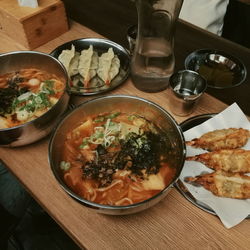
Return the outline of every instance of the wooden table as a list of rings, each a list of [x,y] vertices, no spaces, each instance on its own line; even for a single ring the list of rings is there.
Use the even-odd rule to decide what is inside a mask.
[[[17,177],[36,200],[55,220],[81,248],[94,249],[249,249],[250,243],[250,220],[246,220],[229,230],[224,227],[218,218],[196,207],[189,202],[176,190],[172,189],[166,198],[153,207],[138,214],[123,216],[110,216],[99,214],[83,206],[71,198],[64,192],[55,179],[48,163],[48,137],[32,145],[18,148],[0,148],[0,157]],[[70,30],[61,36],[38,48],[37,51],[49,52],[59,45],[67,41],[81,37],[100,37],[100,35],[72,21]],[[167,91],[152,94],[142,92],[136,89],[128,79],[123,85],[108,94],[126,94],[144,97],[160,105],[168,111],[168,95]],[[228,106],[206,93],[201,100],[199,105],[192,116],[205,113],[212,113],[221,111]],[[1,53],[6,51],[21,50],[26,49],[0,32]],[[180,122],[189,117],[182,118],[175,116],[176,120]],[[87,100],[87,97],[83,97],[77,102]]]

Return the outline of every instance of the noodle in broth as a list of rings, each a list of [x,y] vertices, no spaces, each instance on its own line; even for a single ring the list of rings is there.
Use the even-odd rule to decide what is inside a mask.
[[[65,86],[65,82],[55,75],[35,68],[29,68],[27,69],[23,69],[19,71],[7,73],[3,75],[0,75],[0,129],[14,127],[32,120],[47,112],[53,105],[55,105],[63,93]]]
[[[140,202],[150,198],[158,193],[166,187],[171,181],[175,175],[175,169],[170,166],[168,159],[169,142],[167,136],[152,123],[140,116],[117,112],[111,113],[104,113],[97,116],[89,117],[82,123],[72,130],[68,132],[64,145],[63,155],[60,164],[65,183],[76,193],[80,196],[88,200],[96,203],[119,206],[132,204]]]

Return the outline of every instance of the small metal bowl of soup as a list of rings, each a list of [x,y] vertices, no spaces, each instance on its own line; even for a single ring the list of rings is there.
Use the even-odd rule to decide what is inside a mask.
[[[172,116],[165,110],[156,104],[145,99],[133,96],[119,95],[113,95],[96,98],[81,104],[67,114],[54,131],[49,144],[49,160],[52,171],[57,181],[66,192],[77,201],[96,212],[113,215],[120,215],[136,213],[154,205],[164,198],[178,178],[183,167],[186,149],[182,131]]]
[[[48,54],[32,51],[18,51],[2,54],[0,56],[0,142],[0,146],[13,147],[21,146],[29,144],[39,140],[48,135],[52,130],[68,106],[69,96],[67,92],[68,76],[64,66],[56,59]]]
[[[193,52],[186,57],[185,62],[185,67],[186,69],[195,71],[202,75],[207,81],[208,87],[219,89],[223,89],[228,88],[239,86],[241,84],[245,81],[247,75],[247,71],[245,65],[238,58],[223,51],[210,49],[202,49]]]

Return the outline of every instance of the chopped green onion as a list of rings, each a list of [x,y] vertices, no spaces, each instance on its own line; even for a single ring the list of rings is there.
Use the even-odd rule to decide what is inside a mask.
[[[34,97],[34,101],[38,104],[42,104],[43,102],[43,101],[41,97],[42,96],[37,95],[39,96]]]
[[[112,119],[120,115],[122,113],[120,112],[116,112],[111,114],[107,116],[105,117],[108,118]]]
[[[44,105],[46,107],[52,106],[51,105],[51,104],[49,100],[47,95],[45,93],[41,92],[38,94],[38,97],[40,97],[42,101],[41,106]]]
[[[101,116],[99,117],[98,117],[93,121],[97,123],[102,122],[105,120],[105,117]]]
[[[85,148],[88,144],[89,142],[89,138],[87,137],[88,138],[83,138],[82,144],[78,147],[81,149]]]
[[[36,108],[36,107],[33,103],[29,103],[25,105],[24,108],[27,112],[34,112]]]
[[[61,170],[66,171],[68,171],[70,168],[70,162],[61,161],[60,166]]]
[[[52,80],[45,80],[44,82],[48,88],[52,89],[54,85],[54,81]]]
[[[104,137],[104,133],[102,132],[98,132],[95,134],[95,138],[100,138]]]
[[[130,115],[129,117],[128,115],[128,120],[132,121],[137,117],[134,115]]]
[[[43,93],[45,93],[51,95],[55,94],[55,91],[53,89],[54,81],[52,80],[45,80],[43,83],[42,89]]]

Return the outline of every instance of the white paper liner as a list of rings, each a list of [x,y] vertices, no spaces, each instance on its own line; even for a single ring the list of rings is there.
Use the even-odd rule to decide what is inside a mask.
[[[190,184],[184,182],[184,178],[188,176],[195,176],[205,172],[209,173],[213,171],[201,163],[192,161],[185,161],[184,167],[180,176],[180,179],[194,197],[196,200],[200,201],[210,207],[218,216],[226,228],[230,228],[238,224],[247,217],[250,213],[250,199],[242,200],[227,198],[218,197],[213,194],[202,187],[197,187]],[[247,118],[239,107],[236,103],[234,103],[226,109],[212,118],[203,123],[184,132],[185,141],[189,141],[202,135],[207,132],[212,131],[216,129],[237,128],[244,128],[250,130],[250,123]],[[187,146],[187,156],[191,156],[207,152],[208,151]],[[250,139],[247,144],[242,148],[250,150]]]
[[[18,4],[21,6],[26,7],[30,7],[34,8],[38,7],[38,1],[36,0],[18,0]]]

